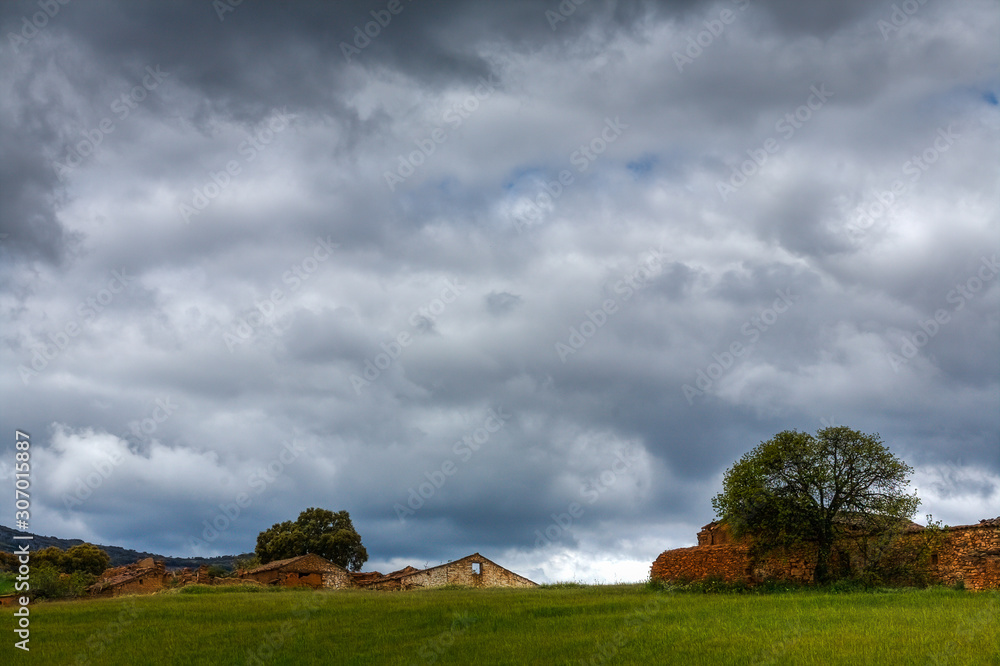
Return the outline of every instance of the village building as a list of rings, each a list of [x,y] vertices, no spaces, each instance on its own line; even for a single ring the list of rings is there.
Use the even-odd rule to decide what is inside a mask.
[[[652,563],[650,575],[653,580],[688,581],[715,578],[730,582],[755,583],[771,579],[813,583],[816,554],[806,549],[776,552],[759,559],[751,558],[749,538],[736,540],[726,525],[712,521],[697,533],[698,546],[666,550]],[[963,583],[968,589],[1000,589],[1000,517],[981,521],[974,525],[947,527],[932,545],[925,572],[930,579],[945,584]],[[920,548],[925,527],[909,522],[901,531],[897,547],[903,550]],[[856,566],[859,555],[848,541],[834,551],[848,563]]]
[[[165,570],[164,562],[147,558],[135,563],[106,570],[88,590],[91,596],[111,597],[132,594],[145,594],[154,593],[166,588],[191,584],[251,584],[332,589],[407,590],[456,585],[477,588],[495,587],[518,588],[537,587],[536,583],[504,568],[478,553],[424,570],[409,566],[387,574],[376,572],[350,572],[316,554],[310,554],[274,561],[250,570],[240,571],[237,577],[216,579],[209,575],[207,565],[196,570],[186,569],[172,573]]]
[[[92,596],[113,597],[131,594],[143,594],[156,592],[165,588],[173,575],[166,572],[164,562],[147,558],[138,562],[120,567],[108,569],[102,574],[98,581],[87,589]]]
[[[488,559],[478,553],[474,553],[458,560],[422,570],[410,567],[379,577],[374,577],[370,574],[355,574],[355,584],[359,587],[375,590],[407,590],[455,585],[478,588],[493,587],[518,588],[537,587],[536,583],[504,568]]]
[[[256,581],[265,585],[278,585],[290,587],[310,587],[314,589],[341,589],[354,587],[353,578],[345,569],[315,554],[307,554],[301,556],[274,561],[251,570],[243,572],[240,577]]]

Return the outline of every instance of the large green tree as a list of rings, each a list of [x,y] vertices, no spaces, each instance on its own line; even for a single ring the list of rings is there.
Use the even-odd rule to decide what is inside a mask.
[[[353,571],[358,571],[368,559],[368,555],[347,511],[335,512],[318,508],[310,508],[301,512],[296,521],[287,521],[274,525],[258,535],[255,552],[261,564],[311,553],[318,555]]]
[[[110,563],[110,557],[104,550],[90,543],[84,543],[73,546],[66,550],[62,558],[61,570],[67,573],[83,572],[98,576],[102,574],[108,567]]]
[[[719,519],[729,525],[735,536],[751,535],[755,555],[790,546],[816,548],[815,581],[825,582],[832,578],[831,561],[835,541],[848,534],[875,533],[897,530],[913,516],[919,503],[916,494],[907,494],[908,476],[914,470],[889,451],[877,434],[865,434],[843,426],[822,428],[815,436],[794,430],[779,433],[747,453],[725,473],[722,492],[711,501]]]

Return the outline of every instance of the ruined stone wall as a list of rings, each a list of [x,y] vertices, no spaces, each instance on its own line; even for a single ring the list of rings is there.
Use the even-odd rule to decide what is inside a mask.
[[[279,585],[290,587],[308,587],[317,589],[323,586],[323,574],[318,572],[312,573],[285,573],[280,579]]]
[[[747,545],[729,541],[720,545],[702,545],[665,551],[652,564],[650,575],[653,580],[683,581],[719,578],[728,582],[741,581],[751,583],[772,579],[813,582],[815,555],[809,548],[775,553],[755,563],[751,562]],[[938,544],[930,551],[930,558],[926,565],[930,580],[947,584],[963,581],[967,589],[1000,589],[1000,525],[996,519],[973,525],[948,528],[941,536]],[[917,552],[927,535],[923,530],[902,534],[897,548]],[[727,538],[726,533],[707,527],[698,534],[700,544]],[[839,543],[845,552],[850,550],[850,541]],[[835,551],[834,566],[838,565]]]
[[[1000,588],[1000,527],[989,524],[961,526],[948,529],[939,547],[932,549],[929,570],[934,578],[946,584],[954,584],[962,580],[967,588],[979,590]]]
[[[112,587],[112,596],[119,596],[131,594],[149,594],[164,589],[165,586],[163,574],[152,571],[150,573]]]
[[[322,587],[330,589],[343,589],[355,587],[352,577],[345,571],[336,571],[332,572],[324,572],[322,575]]]
[[[698,580],[716,576],[728,582],[733,582],[747,580],[750,574],[750,562],[746,546],[737,544],[707,545],[669,550],[662,553],[652,564],[650,576],[655,580],[679,581]]]

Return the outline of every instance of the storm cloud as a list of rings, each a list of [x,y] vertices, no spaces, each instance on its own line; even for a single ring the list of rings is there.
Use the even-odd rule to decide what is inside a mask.
[[[662,549],[692,544],[727,467],[755,444],[786,428],[813,432],[829,423],[876,433],[911,466],[924,513],[957,525],[996,515],[1000,497],[1000,328],[998,168],[1000,7],[986,0],[952,2],[526,2],[36,2],[0,4],[0,305],[3,311],[3,427],[32,433],[33,531],[179,556],[252,551],[258,532],[311,506],[350,511],[376,569],[439,563],[477,550],[534,580],[639,580]],[[13,480],[13,453],[0,463],[0,477]],[[12,526],[14,507],[6,503],[0,521]]]

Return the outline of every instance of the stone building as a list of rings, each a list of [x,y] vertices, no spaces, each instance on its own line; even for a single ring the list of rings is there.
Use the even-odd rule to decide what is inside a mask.
[[[653,563],[649,574],[653,580],[697,580],[717,578],[730,582],[754,583],[769,579],[781,579],[802,582],[813,582],[815,554],[807,549],[780,552],[755,560],[750,557],[749,540],[735,540],[727,526],[714,522],[704,526],[697,536],[698,546],[666,550]],[[929,578],[946,584],[961,582],[969,589],[1000,589],[1000,517],[981,521],[977,524],[946,528],[932,547],[926,569]],[[902,551],[919,548],[925,527],[911,523],[904,528],[896,547]],[[835,555],[854,561],[858,554],[852,550],[853,543],[841,543],[839,548],[835,547]]]
[[[353,578],[345,569],[315,554],[307,554],[300,556],[272,562],[242,573],[240,577],[256,581],[265,585],[279,585],[291,587],[305,586],[317,589],[340,589],[354,587]]]
[[[88,592],[93,596],[119,596],[129,594],[140,594],[151,593],[164,589],[172,576],[166,572],[164,562],[147,558],[138,562],[120,567],[108,569],[102,574],[98,581],[88,588]]]
[[[422,570],[410,567],[379,577],[374,577],[370,574],[355,574],[355,584],[359,587],[376,590],[406,590],[437,587],[448,585],[459,585],[478,588],[493,587],[521,588],[538,586],[534,582],[500,566],[478,553],[474,553],[458,560]]]

